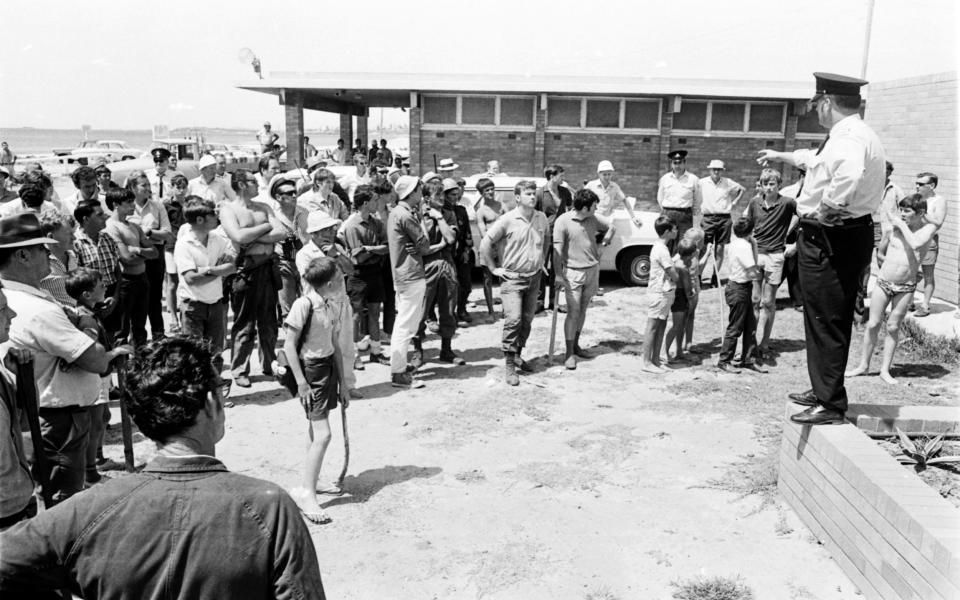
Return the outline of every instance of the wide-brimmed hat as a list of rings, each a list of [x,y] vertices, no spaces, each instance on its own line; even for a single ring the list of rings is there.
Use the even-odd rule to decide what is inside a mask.
[[[707,165],[707,169],[717,169],[724,170],[725,168],[724,162],[722,160],[714,159]]]
[[[418,178],[408,175],[400,176],[395,184],[395,189],[399,200],[403,200],[411,194],[416,188],[420,181]]]
[[[201,170],[207,167],[212,166],[216,166],[217,162],[216,158],[210,154],[204,154],[199,161],[198,168]]]
[[[59,243],[55,240],[44,236],[41,230],[39,218],[35,213],[27,212],[0,219],[0,248],[13,248],[55,243]]]
[[[338,226],[343,222],[340,219],[334,218],[327,213],[321,210],[317,210],[308,215],[306,231],[308,233],[318,232],[331,227]]]
[[[458,169],[459,165],[454,162],[453,159],[447,158],[440,160],[438,168],[439,171],[452,171]]]

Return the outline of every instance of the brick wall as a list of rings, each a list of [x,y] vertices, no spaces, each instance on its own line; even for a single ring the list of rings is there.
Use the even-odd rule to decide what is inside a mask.
[[[895,169],[892,180],[906,192],[915,192],[914,176],[921,171],[935,172],[939,178],[938,193],[946,199],[948,208],[947,219],[940,233],[940,251],[936,269],[937,288],[935,296],[953,303],[958,303],[958,243],[960,239],[960,205],[958,201],[958,159],[957,72],[949,72],[919,77],[871,84],[868,89],[868,100],[865,119],[877,132]]]
[[[419,132],[419,151],[420,173],[433,170],[433,155],[436,154],[437,162],[444,158],[451,158],[460,165],[457,175],[464,176],[485,172],[487,160],[499,160],[502,172],[512,175],[542,176],[542,166],[534,164],[536,134],[534,130],[518,131],[499,129],[495,131],[481,130],[444,130],[421,128]],[[411,129],[411,139],[414,133]]]

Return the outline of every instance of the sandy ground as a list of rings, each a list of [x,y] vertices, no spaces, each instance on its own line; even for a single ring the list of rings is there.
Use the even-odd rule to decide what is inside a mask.
[[[673,583],[698,575],[741,576],[758,598],[857,599],[855,588],[775,492],[775,465],[769,458],[777,443],[786,392],[806,389],[801,316],[790,308],[780,309],[774,334],[778,363],[769,374],[722,375],[710,368],[719,349],[718,296],[714,289],[705,292],[695,337],[703,362],[661,376],[638,373],[638,353],[645,319],[642,289],[621,287],[612,274],[602,279],[607,293],[592,304],[582,342],[597,355],[572,372],[546,361],[550,313],[537,316],[526,354],[538,368],[513,389],[503,383],[499,342],[500,322],[461,328],[454,343],[469,363],[459,368],[428,362],[422,370],[424,389],[403,392],[389,386],[387,366],[369,365],[357,375],[365,397],[348,408],[351,461],[343,495],[323,502],[334,523],[310,527],[329,598],[547,599],[671,598]],[[231,470],[294,487],[307,441],[302,408],[267,378],[255,377],[251,390],[236,390],[218,455]],[[957,375],[950,365],[918,363],[906,352],[899,370],[904,384],[893,390],[874,377],[856,379],[849,386],[852,402],[957,404]],[[344,460],[339,414],[321,481],[335,479]],[[110,427],[107,456],[122,458],[118,427]],[[152,445],[137,432],[137,462],[151,458]],[[436,357],[439,341],[432,337],[427,344],[427,357]],[[563,346],[561,317],[558,352]]]

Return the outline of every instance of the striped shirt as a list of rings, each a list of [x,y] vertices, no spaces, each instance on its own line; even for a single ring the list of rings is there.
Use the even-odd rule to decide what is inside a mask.
[[[78,265],[96,270],[100,272],[105,287],[109,287],[117,281],[120,268],[120,259],[115,240],[101,231],[97,244],[93,242],[83,230],[77,231],[74,247],[77,257]]]

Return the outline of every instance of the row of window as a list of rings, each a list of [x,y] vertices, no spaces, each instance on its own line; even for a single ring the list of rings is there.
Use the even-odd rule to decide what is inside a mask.
[[[548,96],[546,128],[564,129],[628,130],[649,133],[658,133],[661,125],[662,103],[660,99],[630,99]],[[532,96],[486,95],[452,95],[426,95],[422,96],[423,122],[427,125],[438,125],[476,127],[508,127],[518,129],[531,129],[535,127],[537,98]],[[783,134],[787,115],[787,102],[691,100],[683,99],[681,103],[681,110],[673,115],[673,130],[679,132],[708,132],[750,134]],[[798,117],[798,133],[820,134],[824,131],[819,125],[815,112],[810,111]]]

